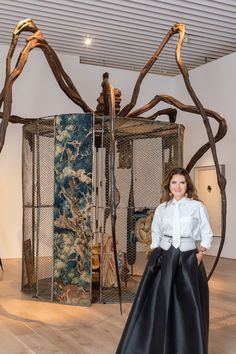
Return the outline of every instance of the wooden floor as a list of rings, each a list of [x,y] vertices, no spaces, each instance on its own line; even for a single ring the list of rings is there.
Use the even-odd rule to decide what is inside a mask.
[[[35,300],[25,295],[20,292],[20,280],[21,276],[20,265],[20,260],[3,260],[4,273],[0,272],[0,354],[51,354],[55,353],[72,354],[114,354],[118,342],[130,308],[130,304],[123,304],[124,313],[122,317],[119,312],[118,304],[110,305],[94,304],[90,308],[61,305]],[[222,259],[210,282],[211,301],[210,312],[211,319],[209,349],[209,354],[236,354],[236,260]],[[206,262],[208,267],[211,260],[208,255]]]

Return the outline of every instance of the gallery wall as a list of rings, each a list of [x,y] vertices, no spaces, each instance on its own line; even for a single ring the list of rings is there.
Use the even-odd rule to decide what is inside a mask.
[[[223,257],[236,258],[236,239],[234,233],[234,197],[236,193],[236,185],[234,181],[236,170],[234,158],[236,130],[235,109],[236,77],[235,63],[236,52],[225,57],[190,71],[190,79],[194,89],[204,106],[220,113],[226,118],[228,125],[228,134],[221,142],[217,143],[217,150],[220,163],[226,166],[228,208],[227,215],[227,229],[225,246],[223,252]],[[21,174],[21,160],[22,126],[10,124],[7,131],[6,142],[0,157],[0,257],[5,258],[12,258],[21,257],[22,221]],[[81,110],[62,92],[52,74],[41,51],[36,49],[31,54],[23,73],[14,84],[12,113],[25,117],[40,117],[59,113],[80,112]],[[79,63],[79,57],[58,54],[64,68],[73,80],[75,85],[86,102],[94,108],[96,107],[96,100],[101,90],[102,73],[109,71],[113,86],[122,89],[122,106],[129,101],[138,73],[130,71],[91,66]],[[154,75],[149,74],[143,83],[137,107],[149,101],[156,94],[167,94],[172,95],[181,101],[188,104],[192,103],[180,75],[174,78]],[[190,158],[199,147],[207,141],[207,137],[201,117],[187,113],[178,112],[178,122],[185,124],[184,160],[186,165]],[[0,69],[3,74],[5,68],[5,58],[7,50],[6,46],[0,46]],[[213,164],[210,151],[199,161],[198,166],[209,166]],[[220,240],[218,236],[214,241],[210,254],[216,254]],[[0,82],[2,87],[5,78],[1,75]],[[217,128],[217,124],[212,122],[214,133]],[[164,108],[163,104],[158,108]]]
[[[7,131],[6,140],[4,147],[0,155],[0,256],[3,258],[12,258],[21,257],[22,239],[22,222],[21,165],[22,125],[17,125],[9,124]],[[58,86],[42,53],[39,49],[35,49],[31,53],[23,72],[13,86],[13,102],[12,113],[24,117],[41,117],[55,114],[64,113],[81,112],[80,108],[69,99]],[[138,73],[130,71],[91,66],[79,63],[79,56],[63,55],[58,54],[65,71],[69,74],[81,95],[94,110],[97,104],[97,99],[101,91],[102,74],[107,70],[110,74],[110,78],[114,87],[120,88],[122,92],[122,107],[126,104],[130,98]],[[148,74],[143,83],[138,102],[137,107],[142,105],[152,99],[155,94],[165,93],[173,94],[174,82],[174,78]],[[7,51],[7,47],[2,45],[0,48],[0,72],[5,73],[5,59]],[[5,78],[1,74],[0,81],[2,87]],[[162,103],[160,109],[166,107]]]

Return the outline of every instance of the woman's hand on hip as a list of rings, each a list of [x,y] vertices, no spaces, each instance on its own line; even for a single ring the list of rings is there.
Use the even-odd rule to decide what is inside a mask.
[[[197,253],[196,254],[198,264],[199,266],[201,262],[204,255],[204,253],[200,251]]]

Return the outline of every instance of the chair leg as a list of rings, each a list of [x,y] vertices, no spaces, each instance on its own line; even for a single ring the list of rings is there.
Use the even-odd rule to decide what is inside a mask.
[[[3,272],[3,267],[1,257],[0,260],[0,266],[2,269]]]

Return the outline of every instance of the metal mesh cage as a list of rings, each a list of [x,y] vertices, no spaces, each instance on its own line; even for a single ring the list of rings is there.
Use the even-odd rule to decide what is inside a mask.
[[[37,119],[34,123],[25,125],[23,129],[23,226],[23,256],[22,289],[31,293],[35,296],[50,299],[52,298],[52,282],[53,260],[52,256],[53,248],[53,218],[54,196],[54,118]]]
[[[183,126],[171,123],[155,122],[144,119],[127,119],[117,118],[115,126],[116,152],[115,174],[117,187],[120,194],[120,202],[117,208],[116,232],[119,268],[122,290],[122,300],[127,303],[133,300],[141,277],[143,273],[151,243],[151,223],[155,208],[159,205],[161,184],[164,176],[173,168],[182,165]],[[94,259],[100,249],[100,270],[98,278],[95,268],[94,277],[94,282],[99,282],[99,298],[101,302],[106,303],[118,302],[118,295],[112,241],[109,196],[109,170],[110,124],[105,117],[100,117],[101,121],[97,123],[95,136],[96,146],[95,172],[96,190],[94,213],[96,222],[94,242],[95,246]]]
[[[154,211],[160,202],[160,189],[163,178],[173,167],[182,166],[183,126],[171,123],[155,122],[145,119],[138,119],[116,118],[115,127],[116,150],[115,165],[116,184],[120,194],[120,202],[117,209],[116,231],[119,269],[122,288],[122,298],[124,302],[132,302],[145,266],[150,245],[151,237],[150,228]],[[54,118],[36,119],[34,123],[26,124],[23,129],[23,255],[22,290],[38,297],[49,300],[53,300],[53,265],[54,209]],[[118,302],[118,295],[112,241],[109,196],[110,189],[109,182],[110,124],[107,117],[96,117],[94,128],[93,167],[93,224],[92,287],[93,301],[107,303]]]

